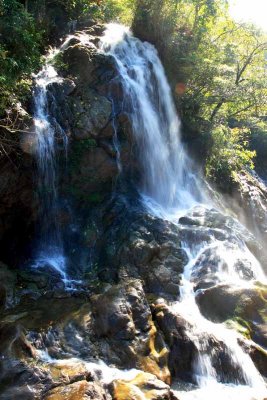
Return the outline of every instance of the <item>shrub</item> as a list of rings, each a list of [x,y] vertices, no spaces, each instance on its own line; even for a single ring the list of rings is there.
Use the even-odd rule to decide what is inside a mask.
[[[247,167],[252,169],[254,166],[253,159],[257,153],[248,149],[248,142],[247,137],[249,133],[248,129],[236,128],[231,129],[225,126],[221,125],[212,131],[212,139],[213,143],[206,164],[206,176],[218,185],[218,187],[225,189],[229,188],[235,179],[237,173],[241,170]]]

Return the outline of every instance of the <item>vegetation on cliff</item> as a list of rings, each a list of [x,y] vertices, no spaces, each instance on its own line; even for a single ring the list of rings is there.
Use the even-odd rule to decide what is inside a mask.
[[[200,155],[207,157],[206,174],[215,181],[224,180],[227,175],[227,181],[234,179],[235,172],[244,167],[251,167],[254,154],[248,147],[250,135],[257,131],[266,133],[267,90],[266,61],[267,38],[266,34],[253,25],[237,23],[229,15],[227,1],[221,0],[186,1],[160,0],[138,0],[133,26],[137,35],[154,43],[158,48],[174,90],[176,103],[185,128],[186,140],[196,139],[196,144],[199,153],[199,144],[208,149]]]

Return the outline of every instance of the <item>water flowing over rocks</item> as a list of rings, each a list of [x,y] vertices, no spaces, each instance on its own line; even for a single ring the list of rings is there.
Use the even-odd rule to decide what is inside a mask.
[[[129,100],[125,109],[125,89],[120,73],[129,60],[119,67],[121,53],[110,55],[110,50],[96,47],[105,28],[100,25],[74,33],[59,48],[58,78],[45,85],[49,120],[55,134],[58,202],[57,207],[57,221],[63,240],[64,254],[67,260],[64,279],[51,260],[37,269],[30,265],[33,240],[33,226],[40,217],[40,205],[33,192],[32,166],[36,165],[30,154],[24,155],[28,167],[20,171],[1,169],[0,176],[3,205],[0,217],[1,247],[11,240],[15,220],[18,225],[13,244],[7,246],[0,264],[0,350],[1,356],[0,379],[0,399],[7,400],[61,400],[91,399],[100,400],[176,400],[195,391],[204,381],[228,388],[254,389],[254,380],[262,388],[261,377],[250,359],[249,354],[262,375],[266,375],[266,285],[260,282],[263,273],[257,258],[264,264],[261,243],[238,221],[208,205],[200,205],[199,181],[190,170],[191,164],[180,147],[177,128],[172,123],[179,123],[172,104],[167,82],[154,49],[124,34],[125,46],[132,45],[149,70],[150,94],[165,89],[159,102],[165,118],[156,120],[155,131],[159,136],[167,128],[169,142],[179,151],[179,163],[187,170],[181,172],[171,151],[167,152],[163,135],[157,138],[165,147],[153,182],[159,186],[155,188],[144,173],[151,154],[143,154],[135,129],[142,129],[142,120],[137,121],[131,113]],[[131,60],[126,81],[143,75]],[[183,212],[172,214],[177,196]],[[24,249],[26,262],[19,263],[20,249]],[[146,146],[155,144],[150,130]],[[257,223],[263,220],[263,210],[258,210]],[[68,142],[66,158],[62,130]],[[249,367],[247,374],[241,369],[243,360]],[[170,206],[171,212],[163,213],[162,204]],[[170,387],[175,381],[180,388],[176,393]],[[144,47],[155,62],[154,71]],[[225,336],[216,335],[218,323]],[[264,400],[261,392],[250,399]],[[266,189],[259,189],[261,202]],[[157,210],[153,202],[156,198],[160,204]],[[31,132],[32,148],[34,154],[34,136]],[[148,173],[153,175],[154,163]],[[166,163],[161,171],[161,162]],[[162,149],[158,148],[153,157]],[[16,208],[15,214],[9,211]]]

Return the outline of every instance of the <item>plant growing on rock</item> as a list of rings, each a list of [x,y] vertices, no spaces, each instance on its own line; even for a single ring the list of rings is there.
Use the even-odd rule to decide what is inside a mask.
[[[252,169],[254,168],[253,159],[256,153],[248,149],[248,142],[247,138],[249,131],[246,129],[235,128],[231,129],[224,126],[219,126],[212,131],[212,137],[213,143],[210,154],[207,160],[206,167],[206,175],[220,187],[221,184],[224,188],[228,186],[230,188],[235,179],[236,173],[246,167]]]

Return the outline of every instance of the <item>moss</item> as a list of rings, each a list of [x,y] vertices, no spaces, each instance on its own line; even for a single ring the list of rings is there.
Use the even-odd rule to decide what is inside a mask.
[[[241,334],[246,338],[250,340],[252,331],[250,323],[244,319],[240,317],[233,317],[233,318],[226,321],[226,325],[230,328],[234,329]]]
[[[52,63],[56,70],[59,71],[63,72],[68,70],[68,66],[63,60],[63,53],[59,52],[54,57],[52,61]]]

